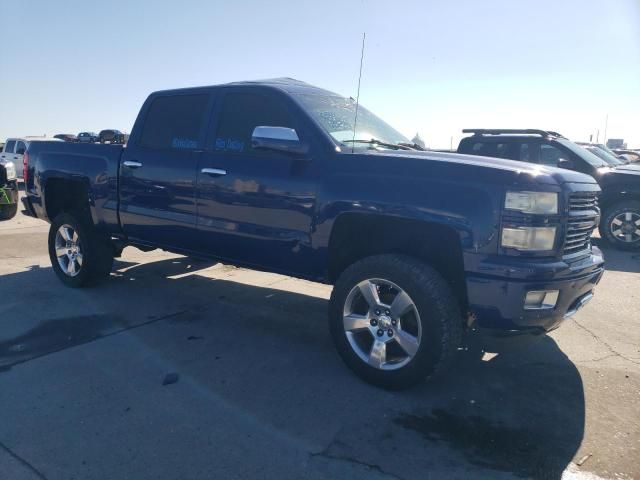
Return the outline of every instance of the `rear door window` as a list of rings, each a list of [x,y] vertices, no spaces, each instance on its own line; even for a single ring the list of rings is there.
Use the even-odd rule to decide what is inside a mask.
[[[495,156],[495,144],[491,142],[474,142],[471,150],[474,155],[487,156],[492,157],[490,156]]]
[[[24,142],[20,141],[19,140],[16,144],[15,150],[16,154],[24,154],[24,153],[26,150],[26,145]]]
[[[540,147],[539,143],[531,142],[523,142],[519,146],[518,160],[530,163],[538,163]]]
[[[495,156],[501,158],[515,160],[519,160],[519,149],[520,145],[516,142],[505,142],[503,143],[497,143]]]
[[[186,94],[184,95],[162,96],[153,99],[146,116],[139,142],[139,146],[157,149],[193,149],[200,148],[209,106],[209,94]]]
[[[253,150],[251,146],[251,136],[256,126],[273,126],[295,128],[294,123],[283,103],[272,97],[253,93],[239,93],[232,92],[224,96],[219,122],[213,145],[215,150],[239,153],[251,152],[257,154],[270,154],[262,150]]]
[[[15,146],[16,142],[15,140],[11,140],[6,143],[6,144],[3,151],[5,153],[14,153]]]

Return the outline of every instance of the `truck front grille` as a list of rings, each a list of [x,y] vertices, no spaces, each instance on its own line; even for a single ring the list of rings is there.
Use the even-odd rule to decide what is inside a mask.
[[[571,194],[569,200],[569,218],[567,226],[563,252],[564,255],[574,255],[589,250],[591,245],[590,241],[592,233],[598,224],[599,214],[597,195],[595,192],[577,192]]]

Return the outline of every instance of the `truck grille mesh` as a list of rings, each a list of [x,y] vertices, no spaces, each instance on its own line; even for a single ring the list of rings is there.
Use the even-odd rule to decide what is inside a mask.
[[[572,255],[590,249],[590,239],[593,231],[597,225],[599,214],[597,194],[593,192],[578,192],[570,194],[569,203],[569,217],[563,251],[564,255]]]

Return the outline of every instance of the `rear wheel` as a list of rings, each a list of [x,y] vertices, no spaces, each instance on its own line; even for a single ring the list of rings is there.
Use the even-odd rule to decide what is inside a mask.
[[[8,220],[12,218],[17,214],[18,206],[17,204],[8,204],[3,205],[0,205],[0,220]]]
[[[59,279],[66,285],[72,287],[84,287],[93,283],[97,280],[108,275],[111,270],[113,261],[113,250],[107,238],[98,233],[93,226],[80,214],[62,213],[55,218],[50,227],[48,242],[50,259],[54,270]]]
[[[337,349],[344,362],[359,376],[369,383],[388,389],[402,389],[413,385],[445,369],[460,345],[463,325],[458,305],[447,283],[434,269],[416,259],[400,255],[380,255],[364,259],[347,268],[337,281],[331,297],[329,318],[331,332]]]
[[[640,249],[640,201],[629,200],[621,202],[610,207],[604,213],[599,229],[601,237],[605,238],[609,243],[616,247],[627,250],[633,250]]]

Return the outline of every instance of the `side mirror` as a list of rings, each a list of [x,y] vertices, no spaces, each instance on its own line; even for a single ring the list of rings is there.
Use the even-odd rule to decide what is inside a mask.
[[[25,151],[25,149],[24,148],[20,148],[14,152],[18,155],[24,155]]]
[[[561,168],[574,170],[574,165],[573,161],[568,159],[563,158],[559,158],[561,159],[558,159],[558,167]]]
[[[252,148],[257,149],[261,149],[277,151],[299,155],[303,155],[307,154],[309,150],[309,146],[300,140],[295,129],[285,127],[265,126],[256,126],[252,134]]]

